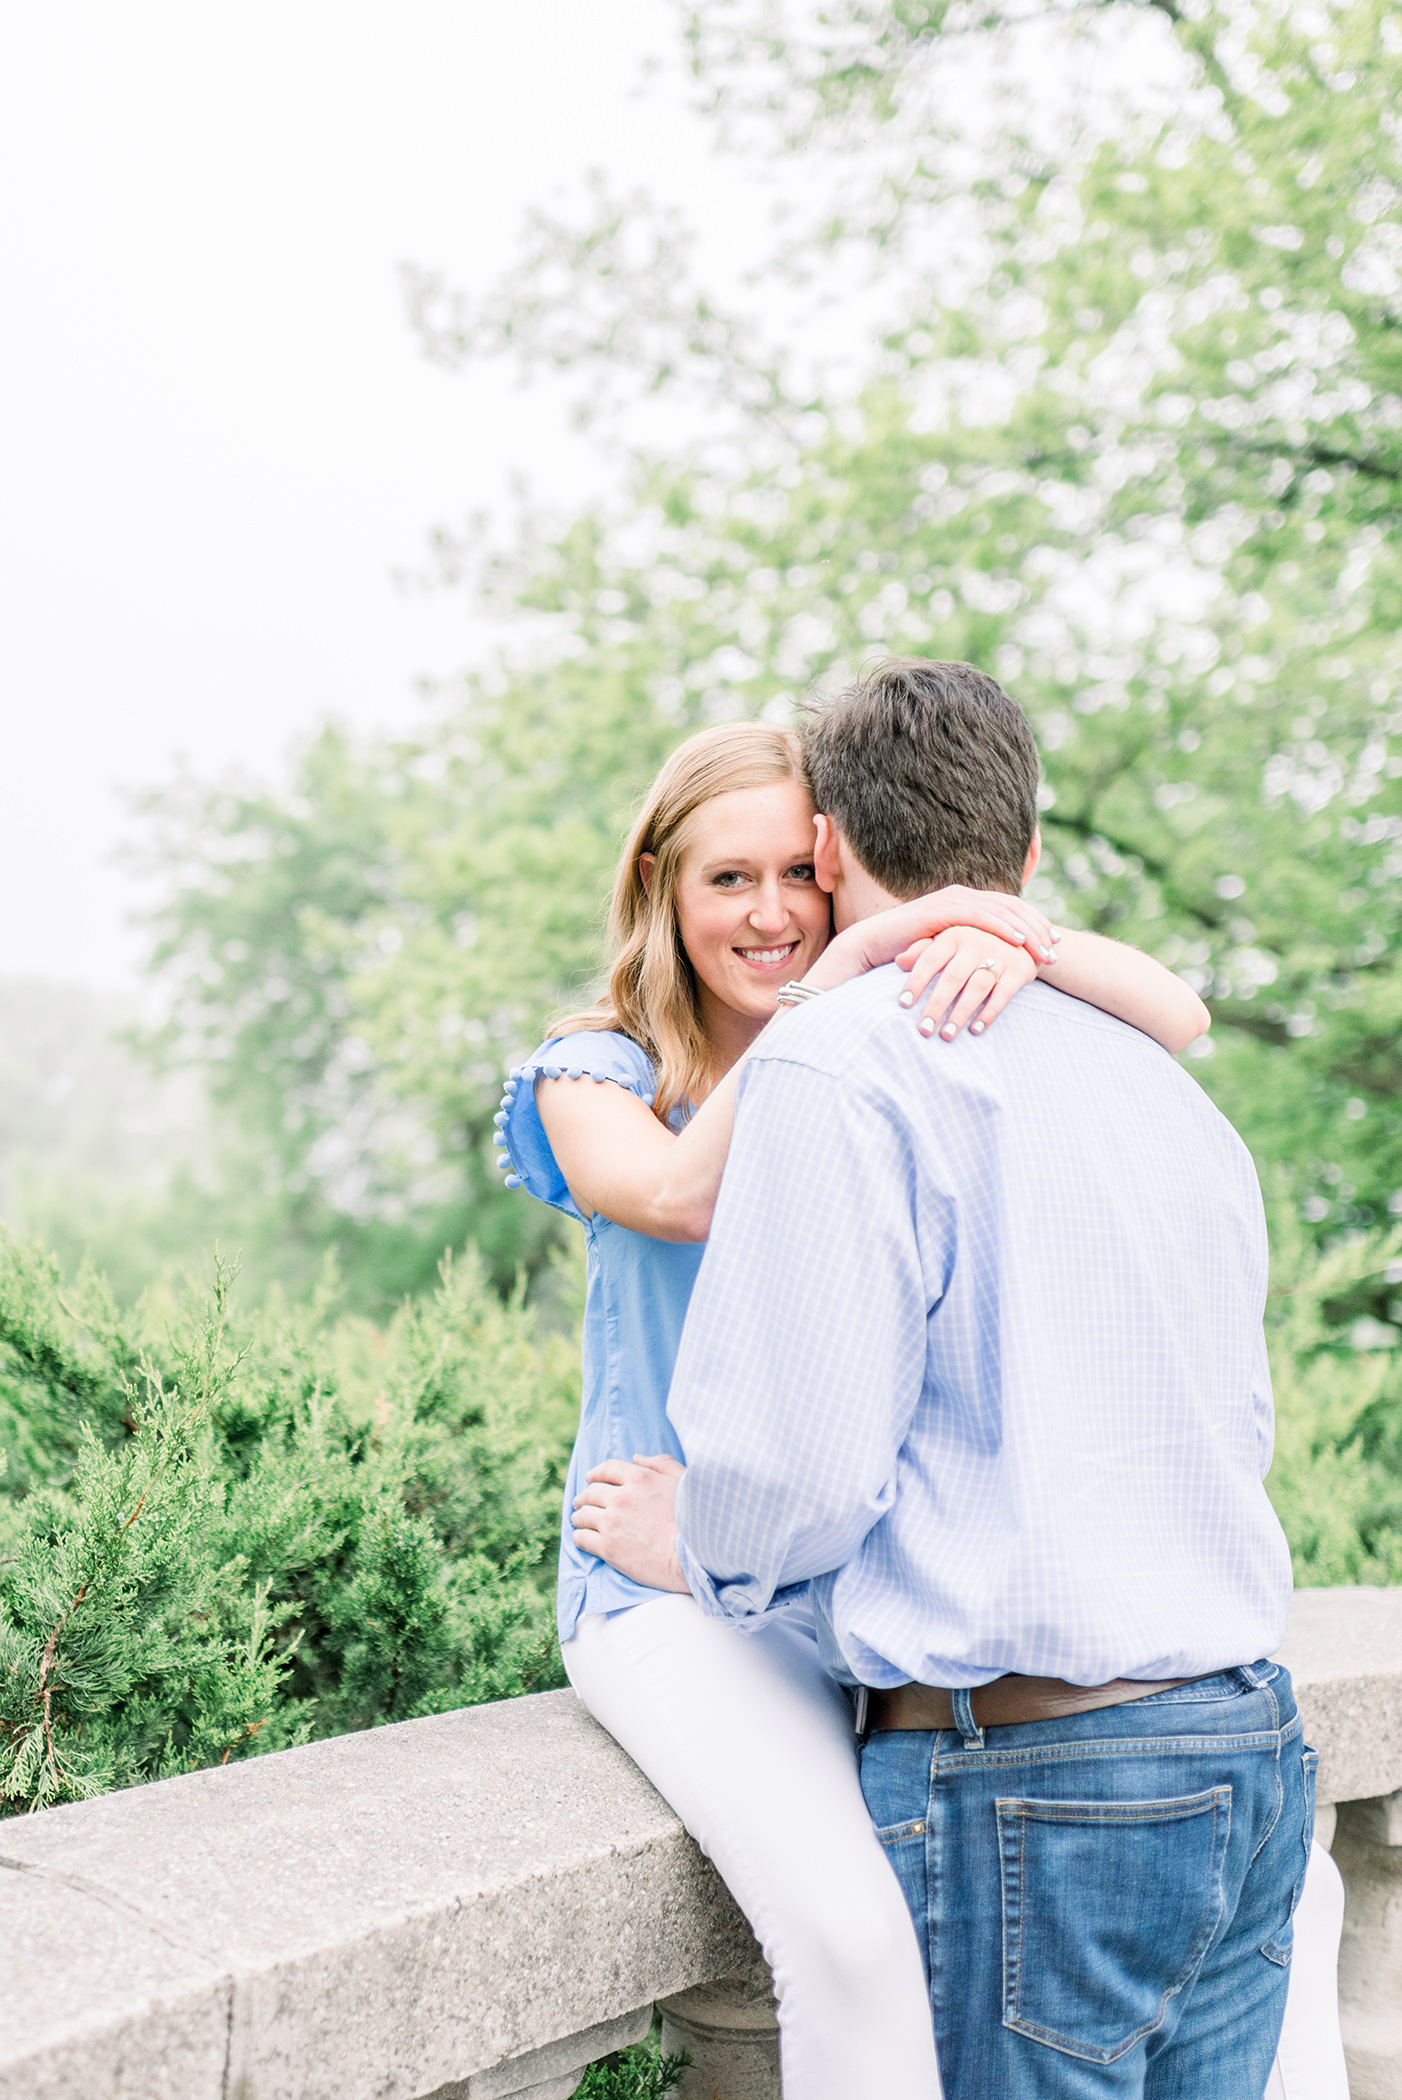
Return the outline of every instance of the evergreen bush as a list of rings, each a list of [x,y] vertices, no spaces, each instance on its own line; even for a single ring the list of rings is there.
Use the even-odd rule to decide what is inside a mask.
[[[334,1274],[300,1306],[272,1296],[251,1317],[235,1310],[230,1267],[218,1261],[208,1287],[158,1285],[126,1314],[89,1266],[68,1287],[47,1252],[0,1230],[0,1813],[27,1810],[328,1735],[562,1683],[551,1602],[560,1495],[579,1394],[575,1337],[546,1331],[518,1294],[503,1301],[474,1255],[444,1263],[435,1293],[404,1304],[385,1329],[337,1312]],[[1402,1582],[1402,1350],[1367,1310],[1402,1272],[1402,1231],[1346,1235],[1319,1249],[1298,1221],[1297,1194],[1282,1177],[1272,1185],[1274,1268],[1267,1322],[1277,1413],[1277,1450],[1268,1488],[1286,1526],[1300,1584]]]
[[[562,1683],[551,1606],[560,1495],[578,1396],[574,1343],[544,1334],[518,1297],[503,1303],[474,1257],[444,1264],[436,1293],[402,1308],[383,1333],[361,1319],[336,1318],[334,1277],[297,1308],[273,1298],[250,1320],[233,1310],[231,1268],[219,1262],[208,1290],[157,1288],[126,1316],[89,1268],[68,1289],[49,1255],[0,1231],[0,1811],[28,1810],[332,1734]]]
[[[1316,1250],[1308,1238],[1283,1176],[1271,1185],[1273,1260],[1267,1327],[1276,1422],[1275,1456],[1266,1486],[1291,1544],[1296,1586],[1402,1584],[1402,1360],[1396,1327],[1371,1318],[1380,1288],[1402,1282],[1402,1230],[1345,1234]]]
[[[653,2031],[642,2043],[610,2055],[587,2069],[573,2100],[666,2100],[666,2096],[675,2091],[692,2060],[687,2054],[663,2055],[659,2043],[659,2023],[655,2021]]]

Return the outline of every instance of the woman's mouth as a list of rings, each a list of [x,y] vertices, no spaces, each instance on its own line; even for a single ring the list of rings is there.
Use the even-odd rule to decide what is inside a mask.
[[[749,967],[756,970],[768,970],[783,967],[789,963],[797,950],[799,942],[795,940],[786,944],[761,948],[734,948],[733,952]]]

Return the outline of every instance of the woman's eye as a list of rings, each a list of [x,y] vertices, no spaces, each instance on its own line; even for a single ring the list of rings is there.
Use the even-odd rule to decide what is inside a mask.
[[[733,889],[743,884],[745,877],[743,873],[738,871],[725,871],[713,877],[713,886],[722,889]]]
[[[796,864],[787,871],[787,879],[791,879],[811,883],[815,878],[814,864],[808,863]]]

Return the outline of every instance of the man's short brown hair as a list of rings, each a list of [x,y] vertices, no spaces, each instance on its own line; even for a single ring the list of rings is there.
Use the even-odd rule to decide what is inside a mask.
[[[883,664],[810,713],[800,730],[815,807],[833,819],[865,871],[894,896],[907,898],[953,883],[1018,892],[1037,825],[1038,756],[1031,728],[1022,710],[993,679],[967,664],[901,658]]]

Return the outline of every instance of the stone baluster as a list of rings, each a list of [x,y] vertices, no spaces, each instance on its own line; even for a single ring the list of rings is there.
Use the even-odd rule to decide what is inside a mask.
[[[756,1946],[751,1964],[741,1973],[684,1991],[659,2002],[662,2019],[661,2046],[665,2054],[687,2053],[693,2061],[678,2090],[680,2100],[780,2100],[778,2028],[770,1972]]]
[[[1346,1902],[1339,1970],[1340,2011],[1352,2100],[1402,2100],[1402,1795],[1402,1790],[1380,1798],[1340,1802],[1331,1851],[1345,1879]]]

